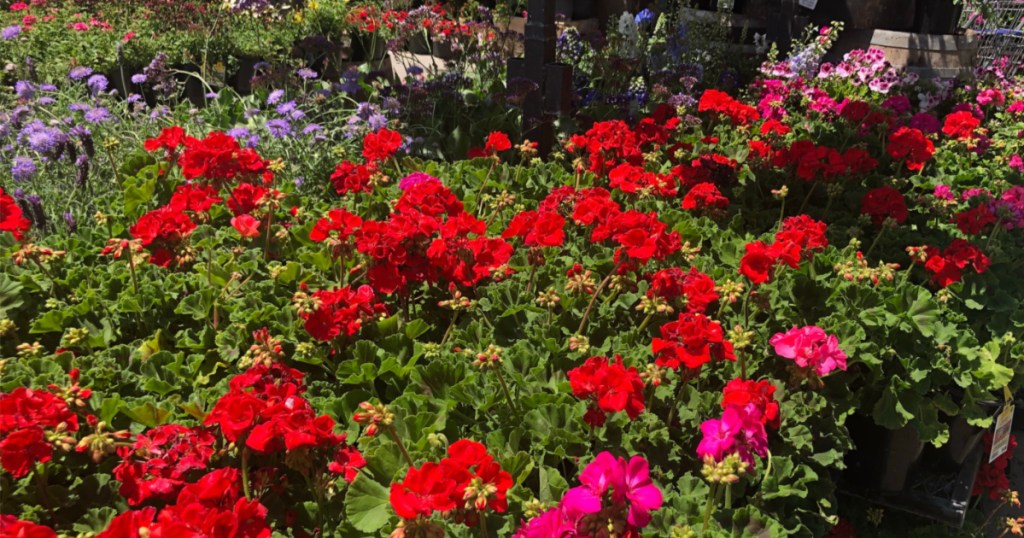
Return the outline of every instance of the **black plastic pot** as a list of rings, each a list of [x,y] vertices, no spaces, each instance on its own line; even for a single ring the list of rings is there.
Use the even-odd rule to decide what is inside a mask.
[[[898,31],[906,31],[911,30],[914,24],[915,8],[915,1],[911,0],[820,0],[811,15],[812,20],[818,25],[826,25],[833,21],[843,21],[846,29],[882,29]]]
[[[247,95],[252,93],[253,87],[252,83],[253,79],[256,75],[256,66],[265,59],[253,56],[242,56],[237,59],[239,68],[229,80],[230,85],[241,95]]]
[[[353,53],[352,60],[359,62],[377,62],[382,61],[387,51],[386,41],[380,37],[362,34],[358,34],[353,37],[352,44]]]
[[[918,461],[924,448],[924,443],[920,440],[916,429],[908,425],[900,429],[889,431],[887,445],[883,453],[883,464],[882,473],[879,480],[879,489],[884,494],[897,494],[904,490],[911,467]]]
[[[578,20],[592,18],[594,15],[594,4],[593,0],[556,0],[555,11],[556,15],[560,15],[564,17],[568,20]]]
[[[962,3],[956,3],[952,0],[917,0],[914,27],[916,32],[928,34],[955,34],[958,29],[960,19],[963,9]]]
[[[199,66],[195,64],[180,64],[171,67],[177,70],[183,72],[177,75],[179,82],[183,83],[182,96],[197,107],[203,107],[207,104],[206,91],[203,82],[199,77],[201,70]]]

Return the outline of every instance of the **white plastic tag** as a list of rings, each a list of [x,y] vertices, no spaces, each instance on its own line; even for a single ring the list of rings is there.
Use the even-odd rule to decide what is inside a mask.
[[[989,459],[990,464],[1007,451],[1008,447],[1014,413],[1014,405],[1008,403],[997,417]]]
[[[798,0],[799,5],[810,10],[814,10],[819,0]]]

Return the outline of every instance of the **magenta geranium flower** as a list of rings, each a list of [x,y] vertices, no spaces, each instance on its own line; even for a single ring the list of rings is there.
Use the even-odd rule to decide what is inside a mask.
[[[819,376],[824,376],[836,369],[846,370],[846,354],[839,348],[837,336],[829,335],[822,329],[816,326],[796,327],[784,333],[776,333],[769,341],[778,355],[794,360],[798,367],[811,369]]]

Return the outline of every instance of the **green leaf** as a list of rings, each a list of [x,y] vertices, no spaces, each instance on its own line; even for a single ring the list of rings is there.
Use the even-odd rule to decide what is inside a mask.
[[[897,429],[906,425],[908,421],[913,420],[914,414],[907,410],[899,400],[891,384],[883,392],[882,396],[873,408],[873,418],[877,424],[889,429]]]
[[[132,216],[137,216],[141,215],[141,211],[137,212],[138,208],[152,201],[156,185],[156,179],[152,179],[147,181],[141,181],[137,178],[129,178],[125,180],[124,202],[125,214]]]
[[[999,363],[998,360],[1001,354],[1001,349],[998,341],[993,340],[989,342],[978,351],[977,357],[980,362],[979,366],[974,372],[975,377],[982,382],[982,386],[987,390],[997,390],[1008,385],[1014,376],[1014,371],[1010,368]]]
[[[372,533],[383,527],[391,517],[388,509],[389,503],[389,494],[388,489],[369,478],[364,474],[360,474],[349,486],[345,501],[345,509],[346,515],[354,527],[361,532]]]
[[[138,406],[131,408],[124,406],[121,407],[121,412],[130,418],[134,421],[151,428],[166,423],[171,416],[171,411],[157,407],[152,402],[147,402]]]
[[[430,324],[420,319],[414,319],[405,328],[405,334],[409,339],[414,340],[419,336],[429,331],[432,327]]]
[[[917,297],[908,309],[907,313],[913,324],[924,337],[931,337],[934,333],[934,325],[937,321],[939,317],[939,308],[936,302],[932,298],[930,293],[926,290],[920,289]]]

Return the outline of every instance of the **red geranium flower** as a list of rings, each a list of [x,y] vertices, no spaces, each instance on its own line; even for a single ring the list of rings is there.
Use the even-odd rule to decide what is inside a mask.
[[[335,171],[330,175],[330,180],[335,190],[339,194],[344,194],[352,192],[371,192],[370,180],[373,173],[373,165],[358,165],[349,161],[344,161],[336,166]]]
[[[889,135],[886,148],[892,159],[904,161],[907,168],[912,171],[919,171],[931,157],[934,151],[934,144],[920,130],[907,127],[902,127]]]
[[[2,187],[0,187],[0,231],[10,231],[16,240],[21,240],[23,237],[23,233],[29,230],[31,225],[30,221],[24,217],[21,209],[13,198],[5,193]]]
[[[720,324],[700,313],[683,312],[677,320],[663,325],[660,329],[661,338],[654,338],[652,342],[652,350],[656,356],[656,364],[677,370],[683,366],[690,369],[697,369],[708,362],[726,360],[735,361],[732,343],[724,339],[724,333]]]
[[[862,200],[861,213],[868,215],[876,226],[881,224],[888,218],[894,219],[897,224],[902,224],[908,217],[908,212],[905,200],[901,192],[893,187],[883,186],[868,191]]]
[[[644,409],[643,383],[635,367],[624,368],[621,357],[616,355],[613,362],[602,356],[588,358],[583,365],[567,372],[574,396],[591,401],[590,410],[584,419],[593,427],[604,425],[607,414],[625,411],[631,420],[635,420]]]
[[[0,535],[12,538],[57,538],[56,532],[48,527],[28,521],[20,520],[16,517],[12,515],[0,515]]]
[[[385,160],[393,156],[402,143],[402,136],[397,132],[384,128],[374,133],[368,133],[364,138],[362,156],[369,162],[376,162]]]
[[[259,229],[260,221],[248,214],[242,214],[231,219],[231,224],[242,237],[257,237],[261,235]]]
[[[959,140],[968,140],[974,137],[975,130],[980,126],[981,121],[970,112],[966,111],[957,111],[946,116],[942,130],[943,134]]]
[[[722,408],[734,407],[746,409],[749,405],[758,410],[755,416],[759,416],[762,423],[774,429],[778,429],[780,425],[779,405],[774,399],[775,387],[765,380],[758,381],[738,379],[733,379],[723,388]]]

